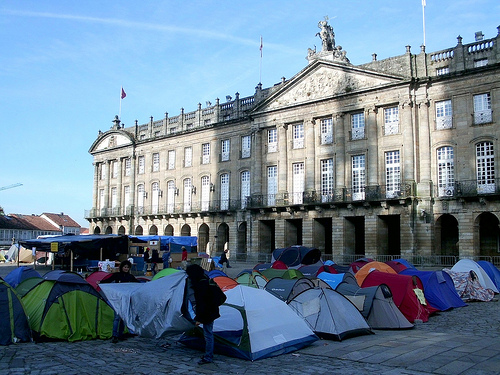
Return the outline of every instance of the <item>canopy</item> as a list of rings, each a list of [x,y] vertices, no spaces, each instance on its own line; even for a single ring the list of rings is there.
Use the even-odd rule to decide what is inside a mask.
[[[150,235],[145,236],[137,236],[136,238],[140,240],[145,242],[152,241],[160,241],[160,251],[164,251],[169,250],[174,253],[178,253],[182,252],[182,246],[185,246],[188,252],[193,252],[197,245],[197,236],[168,236]]]

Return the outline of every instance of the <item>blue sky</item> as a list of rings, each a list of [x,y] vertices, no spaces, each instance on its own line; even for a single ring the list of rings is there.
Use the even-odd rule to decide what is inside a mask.
[[[66,213],[83,226],[88,226],[83,211],[92,207],[93,167],[89,149],[100,131],[108,131],[120,109],[120,87],[124,86],[127,96],[122,102],[121,118],[127,127],[133,125],[136,119],[143,125],[152,116],[156,119],[179,114],[181,108],[192,111],[210,101],[239,93],[243,97],[252,95],[261,76],[264,87],[272,86],[284,77],[291,78],[306,66],[307,48],[321,47],[316,24],[327,15],[336,35],[336,44],[342,46],[351,62],[356,65],[371,61],[371,53],[377,53],[379,59],[404,54],[406,44],[417,54],[423,41],[422,0],[278,1],[139,1],[61,1],[34,1],[3,0],[0,4],[0,39],[3,45],[0,60],[0,156],[1,160],[0,187],[22,182],[20,187],[0,191],[0,204],[6,213],[39,214],[43,212]],[[453,47],[459,34],[465,43],[474,42],[474,32],[482,30],[486,38],[495,38],[500,20],[500,2],[496,0],[427,0],[425,11],[427,52]],[[261,35],[263,39],[263,56],[261,65],[259,48]]]

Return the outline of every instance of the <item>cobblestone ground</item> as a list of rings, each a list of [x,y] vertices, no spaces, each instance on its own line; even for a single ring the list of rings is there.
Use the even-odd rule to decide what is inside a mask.
[[[485,375],[500,374],[500,303],[497,296],[493,302],[472,302],[466,307],[436,314],[425,323],[418,324],[412,330],[376,331],[374,335],[357,337],[340,342],[321,340],[306,348],[292,353],[253,362],[217,355],[213,364],[201,366],[196,365],[201,353],[185,347],[177,342],[178,336],[156,339],[133,337],[115,344],[107,340],[96,340],[72,343],[64,342],[26,343],[0,347],[0,374],[38,374],[42,375],[63,374],[196,374],[285,374],[296,373],[309,375],[318,374],[383,374],[387,375],[406,374],[440,374]],[[0,277],[4,275],[0,265]]]

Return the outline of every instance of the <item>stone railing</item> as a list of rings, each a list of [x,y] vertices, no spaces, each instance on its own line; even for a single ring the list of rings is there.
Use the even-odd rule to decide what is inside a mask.
[[[454,55],[454,53],[453,49],[448,49],[446,50],[438,51],[431,54],[430,57],[431,61],[436,62],[438,62],[452,59]]]

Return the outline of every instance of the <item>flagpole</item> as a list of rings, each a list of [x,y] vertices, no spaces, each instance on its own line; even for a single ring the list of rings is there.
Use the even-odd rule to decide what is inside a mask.
[[[261,35],[260,40],[260,66],[259,79],[259,83],[262,83],[262,66],[263,48],[263,40]]]
[[[121,113],[122,97],[122,93],[123,87],[121,87],[120,94],[120,98],[119,111],[119,115],[118,117],[121,121]]]
[[[423,23],[423,45],[425,48],[426,44],[426,40],[425,27],[425,12],[426,0],[422,0],[422,5]]]

